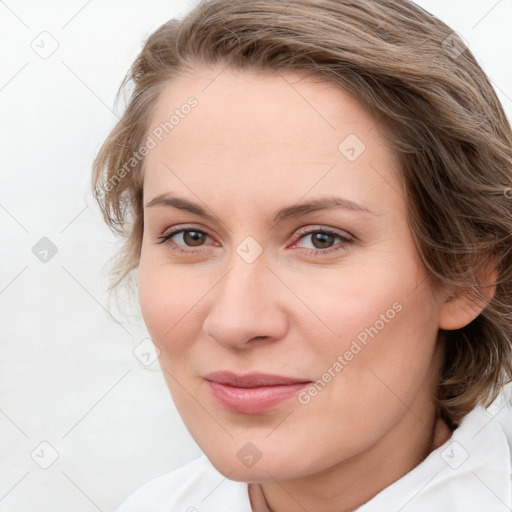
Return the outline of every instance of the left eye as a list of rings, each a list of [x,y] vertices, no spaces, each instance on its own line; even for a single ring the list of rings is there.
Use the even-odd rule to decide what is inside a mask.
[[[350,243],[353,241],[349,238],[344,236],[339,233],[330,230],[320,229],[310,231],[303,234],[299,237],[299,241],[304,240],[310,238],[312,247],[307,248],[315,252],[328,252],[325,250],[331,249],[337,240],[341,241],[343,243]]]

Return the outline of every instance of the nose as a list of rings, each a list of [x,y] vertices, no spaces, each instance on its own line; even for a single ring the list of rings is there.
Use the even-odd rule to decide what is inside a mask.
[[[234,263],[231,269],[216,286],[210,299],[212,305],[203,323],[203,329],[205,333],[226,348],[235,349],[243,349],[257,341],[276,341],[284,336],[288,327],[288,319],[284,305],[280,297],[284,296],[279,288],[281,284],[274,274],[267,268],[264,261],[258,260],[250,264],[241,260]]]

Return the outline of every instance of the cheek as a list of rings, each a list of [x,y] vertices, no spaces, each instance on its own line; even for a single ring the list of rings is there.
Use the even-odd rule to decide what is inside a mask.
[[[204,319],[206,299],[208,293],[214,285],[216,280],[211,271],[206,270],[203,275],[198,275],[198,271],[194,270],[193,266],[187,267],[172,265],[142,253],[138,270],[138,287],[140,307],[145,324],[154,342],[160,349],[165,360],[170,354],[175,361],[185,354],[192,345],[193,339],[199,336]]]
[[[386,263],[384,258],[380,259],[380,266],[367,264],[351,265],[351,272],[341,272],[334,278],[332,272],[317,273],[314,278],[294,275],[294,292],[307,303],[308,309],[301,320],[302,338],[309,346],[309,358],[319,378],[326,372],[337,375],[343,372],[344,378],[335,380],[349,387],[360,388],[362,380],[369,393],[372,379],[379,386],[377,375],[396,386],[408,379],[420,381],[429,365],[438,329],[437,320],[437,307],[422,271],[422,267],[412,258],[400,262],[395,254],[395,261]],[[334,393],[338,385],[330,386]]]
[[[346,268],[334,269],[314,269],[307,273],[282,272],[285,281],[293,284],[293,293],[304,304],[299,308],[303,311],[296,319],[307,329],[311,331],[304,341],[318,340],[317,350],[323,351],[342,350],[350,340],[358,338],[362,341],[368,336],[368,330],[376,324],[378,331],[384,331],[397,316],[405,295],[404,290],[404,279],[400,280],[396,279],[391,268],[373,266],[367,262],[345,262]],[[312,339],[313,330],[318,335]],[[290,302],[298,300],[290,296]]]
[[[190,290],[183,286],[177,276],[170,275],[169,268],[142,255],[139,265],[138,274],[138,283],[139,301],[145,324],[154,341],[162,348],[161,344],[172,337],[179,326],[180,322],[185,316],[188,299],[186,294],[190,294]]]
[[[401,293],[370,295],[371,299],[364,302],[350,304],[346,310],[337,315],[347,328],[339,328],[342,332],[336,343],[322,354],[321,380],[329,380],[331,374],[336,375],[325,396],[325,403],[336,404],[342,409],[360,410],[362,403],[367,410],[382,411],[387,408],[397,411],[401,410],[404,404],[411,403],[431,371],[431,364],[438,329],[436,324],[435,305],[428,302],[428,293],[419,293],[407,296],[405,291]]]
[[[166,293],[166,284],[159,271],[147,258],[141,256],[138,269],[138,289],[139,301],[143,318],[147,328],[154,340],[160,338],[164,330],[164,323],[169,329],[171,320],[168,313],[174,310],[172,302],[172,294]]]

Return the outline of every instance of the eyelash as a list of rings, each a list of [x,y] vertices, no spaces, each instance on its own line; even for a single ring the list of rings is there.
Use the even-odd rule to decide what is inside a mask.
[[[351,244],[355,241],[335,231],[325,228],[319,228],[300,233],[294,244],[307,236],[318,233],[335,236],[340,240],[342,244]],[[171,240],[171,238],[180,233],[191,232],[195,232],[206,236],[210,236],[203,231],[193,226],[188,226],[173,230],[167,234],[158,237],[158,244],[163,244]],[[337,248],[317,249],[299,249],[300,252],[310,255],[318,256],[346,249],[342,246]],[[195,250],[185,249],[175,243],[175,247],[170,246],[172,250],[182,254],[202,252],[202,249]]]

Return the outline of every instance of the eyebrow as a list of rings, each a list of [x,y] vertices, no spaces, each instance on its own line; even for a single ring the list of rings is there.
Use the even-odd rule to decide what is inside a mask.
[[[274,218],[274,222],[279,222],[290,218],[294,218],[318,211],[332,209],[342,209],[376,215],[378,214],[360,204],[344,198],[335,196],[329,196],[314,200],[289,206],[282,209],[277,212]],[[210,220],[217,220],[214,216],[210,214],[201,206],[186,199],[162,194],[157,196],[147,203],[146,208],[157,206],[165,206],[183,210]]]

